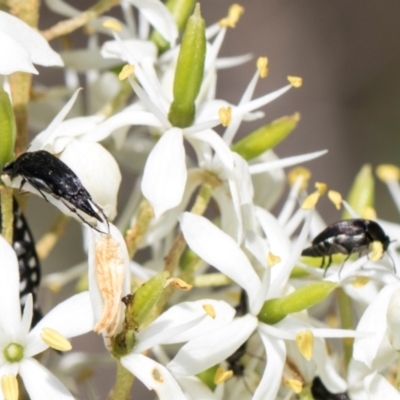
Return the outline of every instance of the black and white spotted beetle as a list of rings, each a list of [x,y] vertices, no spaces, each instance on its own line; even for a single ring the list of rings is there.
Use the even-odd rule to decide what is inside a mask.
[[[12,179],[20,176],[22,179],[19,190],[22,191],[23,187],[26,182],[30,183],[42,196],[47,201],[46,193],[61,201],[70,211],[75,213],[82,221],[97,231],[98,229],[87,222],[78,212],[78,210],[99,221],[109,223],[101,207],[94,202],[89,192],[85,189],[77,175],[62,161],[51,153],[43,150],[23,153],[14,161],[5,165],[1,171]]]
[[[313,239],[312,245],[302,251],[302,256],[319,257],[323,257],[321,268],[323,268],[325,263],[325,256],[329,258],[326,270],[332,262],[332,255],[339,253],[347,255],[341,267],[353,253],[361,253],[368,250],[369,246],[372,242],[377,241],[381,243],[384,251],[386,251],[390,243],[390,239],[385,233],[379,224],[371,220],[359,219],[350,219],[337,222],[330,225]]]
[[[12,246],[17,256],[19,268],[20,280],[20,299],[21,309],[23,309],[25,305],[27,295],[32,292],[33,300],[33,312],[32,327],[43,317],[37,301],[37,292],[39,287],[41,275],[41,267],[35,248],[34,240],[26,220],[16,200],[13,198],[13,241]],[[2,222],[1,215],[1,204],[0,207],[0,227]]]

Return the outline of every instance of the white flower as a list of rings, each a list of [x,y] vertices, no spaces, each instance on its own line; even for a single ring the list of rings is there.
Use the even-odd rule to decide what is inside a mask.
[[[38,73],[33,64],[48,66],[62,66],[63,63],[59,55],[51,49],[48,43],[37,30],[35,30],[19,19],[0,10],[0,74],[7,75],[16,72],[25,72],[37,74]]]
[[[32,316],[32,296],[28,295],[22,318],[20,309],[19,292],[19,272],[17,259],[15,253],[0,235],[0,255],[1,261],[0,266],[0,380],[6,379],[10,375],[15,376],[20,375],[31,399],[35,400],[52,399],[74,399],[61,382],[37,361],[34,357],[49,347],[42,339],[44,329],[51,328],[66,338],[77,336],[92,330],[94,322],[93,314],[88,292],[81,293],[70,298],[57,306],[51,311],[30,331]],[[5,398],[1,394],[0,398]]]

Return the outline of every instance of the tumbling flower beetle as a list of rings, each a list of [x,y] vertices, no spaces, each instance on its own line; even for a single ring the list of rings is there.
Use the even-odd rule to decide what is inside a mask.
[[[332,264],[332,255],[339,253],[347,255],[341,267],[353,253],[361,253],[368,250],[370,244],[376,241],[380,242],[384,251],[386,251],[390,243],[390,239],[385,233],[379,224],[371,220],[357,219],[350,219],[337,222],[329,226],[314,238],[312,245],[302,251],[302,256],[319,257],[323,257],[321,268],[323,268],[325,263],[325,256],[329,257],[328,263],[326,269]]]
[[[13,239],[12,246],[17,256],[19,268],[20,280],[20,299],[21,309],[25,307],[26,298],[29,293],[32,293],[33,299],[33,308],[32,327],[43,317],[37,301],[37,292],[39,287],[41,275],[41,269],[39,260],[35,248],[34,240],[26,220],[16,200],[13,198]],[[0,227],[2,222],[1,213],[1,205],[0,208]]]
[[[33,152],[27,152],[22,154],[14,161],[5,165],[2,172],[7,175],[12,179],[20,176],[22,179],[19,189],[21,192],[25,183],[27,182],[38,191],[47,202],[48,200],[45,193],[50,195],[59,200],[72,212],[76,214],[82,221],[94,229],[100,231],[84,219],[78,210],[99,221],[109,223],[101,207],[93,201],[91,196],[88,191],[84,188],[80,180],[74,172],[62,161],[47,151],[40,150]],[[100,213],[103,218],[98,214]]]

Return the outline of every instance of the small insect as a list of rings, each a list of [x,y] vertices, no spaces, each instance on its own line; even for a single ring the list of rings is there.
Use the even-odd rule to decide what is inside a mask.
[[[97,231],[100,231],[84,219],[78,210],[99,221],[109,223],[101,207],[94,202],[89,192],[85,189],[77,175],[62,161],[47,151],[40,150],[33,152],[27,152],[22,154],[14,161],[5,165],[2,172],[7,175],[12,179],[20,176],[22,179],[19,189],[20,193],[27,182],[39,192],[46,201],[49,201],[45,194],[50,195],[59,200],[72,212],[76,214],[82,221]]]
[[[328,391],[319,377],[315,377],[312,383],[311,390],[314,400],[350,400],[350,399],[347,393],[332,393]]]
[[[35,248],[34,240],[26,220],[16,200],[13,198],[13,240],[12,245],[17,257],[19,267],[20,283],[20,299],[21,309],[23,309],[25,305],[26,299],[29,293],[32,293],[33,299],[33,309],[32,328],[43,317],[37,299],[37,292],[40,284],[41,272],[41,267]],[[0,208],[0,227],[2,223],[1,212],[1,205]]]
[[[360,257],[363,252],[368,250],[369,246],[372,242],[377,241],[381,243],[384,251],[386,251],[390,243],[390,239],[385,233],[379,224],[371,220],[359,219],[350,219],[337,222],[329,226],[314,238],[312,245],[302,251],[302,256],[319,257],[323,257],[321,268],[325,266],[325,257],[328,256],[328,263],[324,272],[328,269],[332,262],[332,255],[339,253],[347,255],[342,265],[341,269],[352,253],[359,253]]]

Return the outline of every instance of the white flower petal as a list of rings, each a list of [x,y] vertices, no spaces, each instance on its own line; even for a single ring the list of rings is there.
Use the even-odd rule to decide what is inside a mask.
[[[228,276],[239,285],[245,289],[249,297],[250,308],[255,300],[258,289],[261,285],[260,280],[246,256],[234,240],[205,218],[191,213],[185,212],[180,218],[182,232],[188,245],[199,257]]]
[[[176,376],[176,379],[190,400],[221,400],[221,398],[218,394],[216,390],[212,392],[209,387],[204,384],[200,379],[194,376]]]
[[[45,2],[48,8],[55,13],[57,13],[67,17],[72,17],[76,16],[80,14],[79,10],[71,6],[64,1],[60,0],[45,0]]]
[[[155,146],[149,156],[145,166],[142,184],[142,192],[154,209],[155,217],[158,218],[166,211],[176,206],[181,202],[185,187],[187,177],[187,173],[185,159],[185,150],[183,144],[183,134],[181,129],[174,128],[165,132]]]
[[[66,68],[72,68],[77,72],[84,73],[91,69],[103,70],[112,68],[121,65],[121,61],[113,59],[108,59],[101,56],[100,49],[77,49],[59,52],[64,63]]]
[[[35,400],[53,399],[62,400],[74,400],[74,398],[62,383],[36,360],[32,359],[26,359],[21,362],[19,371],[25,387],[29,395],[30,399]]]
[[[62,66],[63,63],[60,57],[56,52],[52,50],[47,41],[37,30],[35,30],[21,20],[7,13],[0,11],[0,31],[4,32],[17,42],[29,52],[31,60],[33,63],[45,66]]]
[[[135,376],[150,390],[154,390],[157,394],[160,400],[188,400],[171,374],[165,367],[153,360],[141,354],[131,354],[121,358],[121,364]]]
[[[19,336],[21,339],[26,337],[31,327],[32,318],[33,314],[33,298],[32,293],[29,293],[26,299],[25,305],[23,310],[23,314],[20,327],[20,331]]]
[[[16,254],[12,248],[0,234],[0,317],[0,329],[5,332],[15,335],[19,332],[21,317],[19,294],[19,268]]]
[[[400,400],[400,393],[396,390],[394,386],[387,381],[383,376],[379,374],[376,371],[371,374],[365,377],[363,382],[366,393],[368,394],[370,399],[383,400],[389,399],[392,400]]]
[[[101,55],[105,58],[114,58],[121,59],[127,62],[130,61],[126,58],[124,50],[130,54],[134,55],[136,61],[142,60],[145,58],[156,62],[157,58],[157,48],[153,42],[135,39],[129,39],[127,40],[123,40],[121,41],[124,47],[124,49],[121,48],[121,43],[115,40],[105,42],[102,47],[101,51]]]
[[[217,69],[222,69],[229,68],[241,65],[253,59],[253,56],[250,52],[249,54],[239,55],[241,56],[224,57],[220,57],[217,59],[215,64]]]
[[[39,353],[49,347],[40,339],[41,330],[47,327],[55,330],[66,338],[69,338],[84,334],[92,330],[94,325],[94,319],[92,305],[90,299],[89,292],[85,292],[75,295],[61,303],[54,308],[42,319],[38,323],[28,334],[28,341],[25,352],[25,357],[30,357]]]
[[[190,341],[180,349],[176,356],[167,366],[173,372],[180,375],[194,375],[226,359],[233,353],[246,341],[257,326],[258,322],[257,318],[248,314],[246,316],[234,319],[233,321],[218,328],[208,333],[198,337]]]

